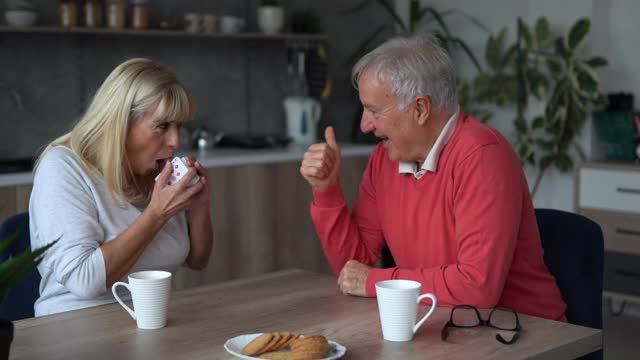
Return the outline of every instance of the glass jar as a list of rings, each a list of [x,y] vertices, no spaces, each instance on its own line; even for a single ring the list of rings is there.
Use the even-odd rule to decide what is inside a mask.
[[[84,26],[92,28],[95,27],[102,27],[102,3],[98,0],[85,0],[84,5],[83,14]]]
[[[77,12],[77,8],[76,4],[74,0],[61,0],[59,6],[59,14],[60,26],[65,27],[73,27],[77,26],[77,18],[78,20]]]
[[[120,29],[124,28],[125,24],[125,7],[124,0],[107,0],[107,27],[114,29]]]
[[[148,28],[149,21],[148,10],[148,0],[131,0],[131,28],[139,30],[143,30]]]

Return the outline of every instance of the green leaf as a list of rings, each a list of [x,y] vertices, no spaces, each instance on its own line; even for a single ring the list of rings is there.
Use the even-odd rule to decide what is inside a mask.
[[[550,74],[554,79],[558,79],[562,76],[563,72],[563,64],[561,60],[556,57],[552,56],[550,56],[545,58],[545,62],[547,66],[547,68]]]
[[[585,60],[586,64],[593,68],[596,68],[608,65],[608,61],[604,58],[599,56],[595,56]]]
[[[536,21],[535,28],[535,36],[538,48],[543,48],[548,42],[552,37],[552,35],[549,23],[546,17],[541,17]]]
[[[498,72],[503,71],[506,66],[513,60],[508,57],[513,56],[508,52],[503,55],[503,46],[507,32],[506,27],[503,27],[500,31],[497,36],[490,35],[487,41],[485,48],[485,58],[487,63],[494,71]],[[515,48],[515,45],[511,48]]]
[[[492,92],[491,84],[492,78],[488,74],[484,73],[479,73],[473,81],[471,94],[475,95],[479,101],[492,102],[495,96]]]
[[[590,30],[591,25],[591,21],[587,18],[582,18],[575,23],[568,32],[566,36],[566,48],[573,52],[581,46],[583,45]]]
[[[573,160],[565,153],[561,153],[557,155],[557,156],[554,163],[556,167],[557,168],[562,172],[566,172],[572,169],[573,165]]]
[[[535,69],[529,69],[526,74],[531,92],[537,99],[541,100],[544,95],[546,94],[548,86],[548,82],[544,75]]]
[[[554,141],[542,139],[540,138],[541,139],[536,139],[536,145],[541,149],[546,152],[552,152],[555,146],[556,145]]]
[[[594,94],[598,92],[598,88],[599,82],[597,74],[589,66],[583,65],[578,65],[574,67],[575,79],[580,90],[587,94]]]
[[[539,129],[543,127],[544,126],[544,122],[545,120],[543,116],[538,116],[536,117],[535,117],[532,123],[532,128],[535,129]]]
[[[514,120],[514,124],[517,132],[523,134],[523,133],[527,133],[528,129],[528,127],[526,119],[523,117],[518,117]]]
[[[528,49],[532,49],[533,47],[533,38],[530,30],[528,26],[522,19],[523,18],[518,17],[518,30],[520,35],[525,42],[527,50]]]
[[[35,269],[38,264],[42,261],[41,255],[57,242],[55,241],[33,251],[28,250],[1,263],[0,264],[0,302],[2,302],[7,293],[25,276]]]
[[[479,113],[476,118],[481,122],[486,124],[487,123],[490,121],[493,116],[493,113],[489,111],[485,110]]]
[[[518,149],[518,154],[521,159],[522,159],[526,158],[529,154],[530,153],[529,148],[526,143],[524,143],[520,145]]]
[[[418,23],[420,22],[424,15],[424,11],[420,10],[420,5],[418,0],[411,0],[410,2],[409,13],[409,30],[412,34],[414,32]]]
[[[502,69],[506,68],[508,65],[513,64],[516,58],[517,52],[518,49],[516,44],[514,44],[508,49],[503,57],[500,67]]]
[[[581,111],[587,112],[588,102],[594,97],[592,96],[586,96],[586,97],[581,94],[581,92],[576,91],[572,91],[571,94],[572,101],[575,106]]]
[[[506,29],[503,28],[497,38],[494,38],[493,35],[490,35],[486,43],[485,50],[485,59],[490,68],[496,71],[502,70],[501,63],[501,55],[500,40],[501,36]]]

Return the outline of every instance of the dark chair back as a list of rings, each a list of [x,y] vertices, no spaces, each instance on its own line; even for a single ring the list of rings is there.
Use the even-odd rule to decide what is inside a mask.
[[[6,299],[0,303],[0,318],[12,321],[32,317],[34,316],[34,304],[39,295],[39,286],[41,278],[38,271],[36,270],[29,274],[9,292]],[[25,212],[11,217],[4,221],[0,227],[0,240],[6,239],[10,235],[14,233],[18,228],[20,230],[18,237],[11,246],[0,254],[0,262],[1,262],[12,256],[16,256],[30,248],[29,215]]]
[[[603,270],[604,243],[602,231],[599,225],[591,220],[581,215],[560,210],[546,209],[536,209],[535,211],[543,247],[545,263],[555,278],[564,300],[567,305],[566,315],[569,323],[593,328],[602,329],[603,322],[602,317]],[[602,351],[599,351],[580,359],[602,359]]]

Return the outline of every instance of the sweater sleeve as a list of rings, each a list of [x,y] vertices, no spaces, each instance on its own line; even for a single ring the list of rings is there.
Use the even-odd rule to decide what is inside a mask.
[[[381,147],[377,147],[370,159],[359,189],[359,194],[351,214],[344,199],[340,183],[331,188],[324,190],[313,190],[314,200],[311,206],[311,215],[318,235],[321,241],[325,253],[334,272],[338,275],[347,261],[352,259],[370,265],[379,259],[384,243],[383,236],[377,212],[375,190],[373,183],[376,159],[380,156]]]
[[[443,264],[437,267],[413,269],[404,268],[372,269],[367,280],[367,295],[375,296],[375,282],[388,279],[411,279],[422,283],[422,292],[435,293],[441,303],[450,305],[461,304],[468,304],[484,308],[494,307],[500,299],[516,248],[522,204],[522,186],[526,186],[519,163],[513,154],[501,144],[484,145],[473,152],[456,167],[454,174],[453,215],[455,219],[455,240],[458,250],[456,262],[451,264]]]
[[[106,291],[106,272],[104,260],[100,246],[104,241],[104,231],[99,222],[97,208],[89,186],[85,178],[87,175],[77,162],[63,149],[54,148],[47,153],[40,163],[36,171],[30,205],[31,236],[32,248],[43,246],[53,241],[59,240],[45,255],[39,267],[49,270],[58,282],[64,286],[73,294],[84,299],[94,298]]]

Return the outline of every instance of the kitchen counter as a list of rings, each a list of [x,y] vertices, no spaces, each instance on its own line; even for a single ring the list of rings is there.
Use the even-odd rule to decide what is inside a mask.
[[[301,161],[308,146],[296,144],[292,144],[284,148],[254,149],[228,148],[219,148],[203,151],[180,151],[179,155],[190,155],[198,159],[205,168],[210,168],[249,165],[256,164],[279,163],[297,161]],[[33,180],[33,172],[16,172],[18,173],[0,174],[0,187],[32,184]],[[346,143],[340,145],[342,156],[343,158],[359,156],[369,156],[375,145],[352,144]]]

